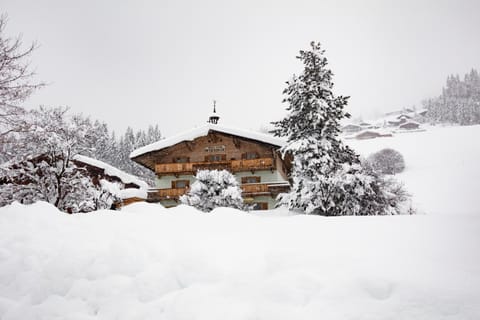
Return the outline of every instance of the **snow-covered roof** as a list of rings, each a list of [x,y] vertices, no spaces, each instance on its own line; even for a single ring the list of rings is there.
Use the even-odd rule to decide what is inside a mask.
[[[419,127],[421,125],[417,122],[413,121],[409,121],[404,123],[400,125],[399,124],[399,128],[403,129],[404,128],[413,127],[411,126],[415,127]]]
[[[74,155],[73,159],[80,162],[93,166],[103,169],[105,174],[111,176],[117,177],[123,182],[121,183],[127,184],[132,183],[137,185],[143,189],[148,189],[148,184],[137,177],[133,175],[129,174],[102,161],[85,156],[81,155]]]
[[[120,190],[119,195],[120,198],[123,199],[134,198],[147,199],[147,190],[142,188],[143,189],[128,188],[126,189]]]
[[[249,139],[266,143],[280,147],[284,145],[285,141],[284,139],[261,133],[252,131],[248,131],[229,127],[222,126],[215,124],[208,123],[200,127],[195,128],[183,133],[156,142],[137,149],[130,154],[130,158],[134,158],[149,152],[156,151],[169,147],[184,141],[191,141],[197,138],[208,135],[209,131],[213,131],[232,135]]]

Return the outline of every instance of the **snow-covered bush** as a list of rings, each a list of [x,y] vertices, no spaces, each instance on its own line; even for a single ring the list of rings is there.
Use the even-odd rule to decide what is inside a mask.
[[[67,108],[42,108],[30,111],[33,130],[28,131],[23,133],[14,146],[17,155],[7,163],[3,165],[0,173],[1,203],[8,203],[16,200],[25,203],[31,203],[37,201],[46,201],[66,212],[81,212],[90,211],[105,207],[97,204],[97,194],[103,192],[100,186],[94,185],[84,169],[78,168],[72,161],[77,154],[84,153],[88,154],[94,150],[97,139],[94,127],[89,119],[79,115],[67,116]]]
[[[192,206],[204,212],[208,212],[218,207],[230,207],[240,209],[246,209],[242,198],[239,183],[231,173],[225,170],[199,170],[195,176],[196,180],[192,185],[189,191],[179,199],[182,203]]]
[[[406,203],[409,197],[402,184],[393,179],[380,175],[358,164],[343,164],[341,168],[328,175],[322,175],[312,179],[305,177],[301,179],[295,179],[292,189],[299,188],[301,183],[301,193],[293,192],[279,195],[279,202],[292,209],[300,210],[307,214],[316,214],[330,216],[353,215],[377,215],[398,214],[407,213]]]
[[[370,155],[367,159],[368,164],[376,171],[382,174],[394,174],[401,173],[405,168],[405,162],[403,157],[401,153],[393,149],[389,148],[386,148]]]
[[[273,123],[276,128],[273,132],[276,136],[287,136],[287,143],[281,149],[284,156],[288,154],[293,157],[291,177],[293,183],[291,193],[280,195],[279,202],[292,210],[298,210],[307,214],[334,215],[375,215],[399,213],[398,207],[402,197],[392,197],[384,181],[375,172],[362,167],[358,156],[339,139],[341,118],[351,116],[343,110],[347,103],[348,97],[334,95],[332,78],[333,74],[327,67],[328,63],[320,44],[312,42],[310,51],[301,51],[297,58],[303,62],[305,70],[298,76],[294,76],[284,91],[288,114],[284,119]]]
[[[87,212],[102,209],[107,209],[111,208],[113,203],[119,201],[118,195],[111,191],[111,185],[107,187],[103,181],[98,185],[95,185],[91,178],[83,168],[79,168],[72,163],[64,166],[64,161],[60,159],[54,162],[47,157],[32,159],[2,166],[0,173],[0,207],[12,203],[14,200],[24,204],[30,204],[39,201],[45,201],[51,203],[61,210],[68,213]]]

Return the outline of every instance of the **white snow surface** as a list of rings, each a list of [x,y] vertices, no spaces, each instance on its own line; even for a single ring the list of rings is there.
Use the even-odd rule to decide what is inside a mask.
[[[185,206],[167,209],[155,204],[140,203],[127,206],[122,212],[102,211],[92,214],[65,215],[46,203],[23,206],[17,203],[0,210],[0,319],[120,319],[216,320],[233,319],[366,319],[480,319],[480,232],[480,215],[431,215],[328,218],[302,215],[282,216],[283,212],[257,215],[224,208],[206,214]]]
[[[147,199],[148,195],[147,189],[126,188],[119,191],[118,196],[122,199],[134,198],[134,197],[142,199]]]
[[[406,167],[404,172],[396,175],[397,179],[403,182],[406,188],[412,195],[413,205],[423,212],[430,214],[451,214],[455,215],[461,213],[480,214],[478,198],[480,194],[480,141],[480,124],[475,126],[447,127],[425,126],[426,131],[407,132],[388,137],[377,138],[370,140],[345,140],[345,142],[361,155],[365,157],[384,148],[391,148],[397,150],[403,155]]]
[[[141,188],[146,189],[148,188],[148,184],[137,177],[133,175],[127,173],[102,161],[85,156],[81,155],[74,155],[73,159],[99,168],[103,169],[106,175],[118,177],[124,184],[132,183],[137,185]]]
[[[129,155],[131,159],[146,153],[163,149],[184,141],[191,141],[199,137],[206,136],[209,131],[214,131],[246,138],[257,141],[263,142],[280,147],[285,144],[285,139],[280,138],[254,131],[248,131],[231,127],[227,127],[216,124],[207,123],[207,124],[180,134],[170,137],[142,147],[135,150]]]
[[[328,217],[296,215],[283,209],[254,213],[247,213],[222,207],[205,214],[185,205],[167,210],[158,204],[137,203],[124,207],[121,212],[105,210],[87,214],[66,215],[45,202],[24,206],[16,203],[0,209],[0,319],[106,319],[204,320],[229,319],[287,320],[298,319],[381,320],[385,319],[468,320],[480,319],[480,211],[478,204],[480,150],[476,139],[480,132],[480,127],[431,128],[427,131],[365,141],[354,141],[356,149],[366,155],[388,145],[404,153],[407,169],[400,176],[426,214],[404,216]]]

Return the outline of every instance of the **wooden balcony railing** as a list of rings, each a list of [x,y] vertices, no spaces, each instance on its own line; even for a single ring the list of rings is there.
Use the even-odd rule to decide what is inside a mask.
[[[193,163],[193,164],[192,168],[194,173],[198,170],[231,170],[231,161],[219,161],[217,162],[201,162]]]
[[[280,193],[284,192],[288,192],[290,188],[288,182],[281,182],[279,183],[261,183],[243,184],[241,185],[242,193],[243,197],[249,197],[263,195],[270,195],[274,197]],[[148,200],[153,201],[167,200],[169,199],[174,200],[178,200],[180,196],[184,195],[190,189],[186,188],[169,188],[165,189],[153,189],[149,190],[148,195]]]
[[[241,187],[243,196],[267,195],[271,195],[275,197],[280,193],[288,192],[290,189],[290,185],[286,182],[280,182],[278,183],[262,183],[242,184]]]
[[[243,197],[244,196],[263,194],[269,194],[268,184],[261,184],[257,183],[255,184],[245,184],[241,185],[242,193]]]
[[[282,182],[280,183],[273,183],[269,184],[269,192],[274,196],[278,195],[280,193],[285,193],[290,191],[290,184],[287,182]]]
[[[274,167],[273,164],[273,158],[258,158],[260,159],[238,160],[232,160],[231,163],[232,171],[235,172],[241,171],[260,170],[270,169]]]
[[[165,175],[179,173],[189,173],[193,172],[193,164],[195,163],[170,163],[166,164],[159,164],[155,165],[155,172],[158,174],[163,174]]]
[[[172,175],[195,174],[197,170],[207,169],[210,170],[228,170],[233,172],[265,170],[274,169],[274,165],[273,158],[258,158],[260,159],[239,160],[235,160],[212,162],[206,162],[208,161],[201,162],[179,163],[175,163],[157,164],[155,167],[155,171],[157,175]]]
[[[185,194],[188,190],[188,188],[171,188],[169,189],[155,189],[149,190],[148,195],[148,199],[151,200],[165,200],[169,199],[176,200],[181,196]]]

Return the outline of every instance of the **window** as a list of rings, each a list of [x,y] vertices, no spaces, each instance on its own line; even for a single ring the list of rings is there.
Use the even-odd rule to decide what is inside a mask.
[[[172,187],[173,189],[188,188],[189,186],[190,181],[188,180],[176,180],[172,181]]]
[[[173,160],[174,163],[186,163],[190,162],[189,159],[190,161],[189,157],[175,157]]]
[[[214,162],[225,161],[226,159],[226,155],[224,154],[216,154],[212,155],[209,155],[205,156],[205,161],[210,162]]]
[[[256,183],[260,183],[261,179],[261,177],[257,176],[249,176],[245,177],[242,177],[242,184]]]
[[[256,210],[268,210],[268,203],[266,202],[256,202],[254,203],[253,204],[253,208],[251,209]]]
[[[242,159],[249,160],[255,159],[259,158],[259,154],[256,152],[247,152],[243,154],[242,155]]]

